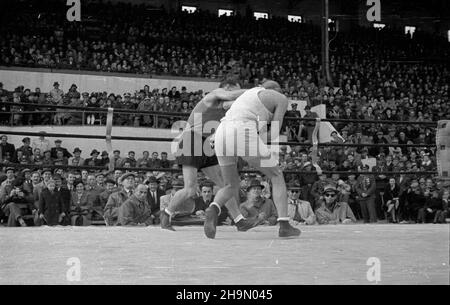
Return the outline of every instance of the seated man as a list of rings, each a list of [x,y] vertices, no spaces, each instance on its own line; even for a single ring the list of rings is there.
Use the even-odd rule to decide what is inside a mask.
[[[22,183],[19,179],[15,179],[12,184],[12,189],[9,195],[2,206],[2,209],[8,218],[8,227],[14,227],[19,225],[25,227],[23,226],[27,226],[22,216],[29,214],[33,214],[36,210],[30,197],[26,196],[26,192],[23,188]]]
[[[272,200],[266,198],[262,196],[262,191],[264,187],[257,179],[251,181],[247,189],[247,200],[240,205],[240,210],[242,214],[245,218],[254,218],[258,220],[260,225],[276,225],[278,216],[275,206]]]
[[[316,215],[318,224],[336,224],[341,223],[345,224],[357,221],[352,211],[347,202],[338,202],[337,198],[339,194],[336,188],[332,185],[326,185],[324,188],[324,193],[323,198],[319,199],[318,204],[318,209],[316,209]]]
[[[312,225],[316,223],[316,217],[309,202],[299,199],[301,189],[300,185],[296,184],[287,185],[288,191],[288,215],[290,219],[292,224],[296,225],[299,224],[303,224]]]
[[[432,193],[431,197],[426,198],[425,205],[421,208],[419,209],[418,214],[417,222],[420,223],[426,223],[432,221],[430,220],[434,220],[438,211],[442,210],[442,200],[439,196],[439,190],[435,189]],[[436,223],[436,221],[433,222]]]
[[[214,183],[208,180],[203,182],[200,186],[200,195],[194,199],[195,205],[194,214],[197,216],[204,217],[204,212],[214,199]],[[228,209],[224,206],[221,213],[218,218],[218,225],[225,224],[229,216]]]
[[[446,219],[450,212],[449,201],[450,190],[444,190],[442,196],[440,209],[437,211],[434,219],[434,223],[445,223],[446,221]]]
[[[143,184],[139,184],[134,191],[134,193],[119,207],[118,214],[118,218],[117,225],[130,226],[146,226],[150,225],[154,223],[154,217],[151,212],[150,205],[148,204],[147,197],[148,187]]]
[[[122,185],[121,189],[111,194],[109,197],[104,210],[104,217],[106,225],[111,225],[111,226],[116,224],[118,219],[118,210],[121,205],[132,195],[133,191],[136,174],[131,172],[129,172],[124,174],[119,178],[118,182]]]

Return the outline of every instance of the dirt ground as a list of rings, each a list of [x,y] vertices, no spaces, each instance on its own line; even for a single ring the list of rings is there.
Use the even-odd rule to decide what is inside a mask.
[[[157,227],[140,228],[110,227],[58,227],[0,228],[0,284],[162,284],[166,285],[185,284],[375,284],[367,280],[367,273],[370,267],[366,263],[371,256],[380,260],[380,284],[449,284],[449,225],[403,225],[381,224],[372,225],[356,224],[352,225],[302,226],[302,236],[297,239],[278,239],[277,234],[278,227],[260,227],[244,233],[238,232],[232,227],[219,227],[216,239],[210,240],[203,236],[203,227],[177,227],[177,232],[164,231]],[[67,262],[71,257],[79,258],[81,275],[79,282],[68,281],[66,275],[70,267]]]

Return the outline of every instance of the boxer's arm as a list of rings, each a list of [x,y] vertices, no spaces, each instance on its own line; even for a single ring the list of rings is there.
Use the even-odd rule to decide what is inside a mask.
[[[246,90],[236,90],[230,91],[220,88],[218,88],[207,94],[204,98],[204,102],[207,106],[212,107],[219,106],[219,103],[223,101],[233,101],[243,94]]]
[[[278,128],[280,132],[283,123],[283,119],[287,110],[288,106],[288,99],[282,94],[276,91],[272,90],[264,90],[258,93],[259,98],[260,96],[261,102],[265,105],[274,105],[275,109],[274,110],[274,114],[271,122],[278,122]]]

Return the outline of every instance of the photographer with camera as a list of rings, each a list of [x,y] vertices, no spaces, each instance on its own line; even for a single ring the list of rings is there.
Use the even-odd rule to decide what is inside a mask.
[[[12,183],[12,189],[9,195],[4,202],[1,207],[1,209],[8,218],[7,227],[15,227],[19,225],[23,227],[27,226],[23,218],[24,215],[29,215],[35,213],[36,210],[32,202],[27,195],[27,192],[23,188],[23,184],[21,179],[15,179]]]

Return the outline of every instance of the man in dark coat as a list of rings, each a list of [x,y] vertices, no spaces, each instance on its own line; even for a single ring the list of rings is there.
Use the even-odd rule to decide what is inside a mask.
[[[87,158],[84,162],[84,166],[101,166],[101,159],[98,159],[98,157],[100,153],[95,149],[90,153],[91,158]]]
[[[63,153],[63,157],[66,158],[71,158],[72,156],[72,154],[65,148],[61,147],[61,146],[62,141],[59,139],[56,140],[55,141],[55,147],[51,148],[51,155],[52,159],[56,159],[57,157],[57,151],[62,151]]]
[[[153,176],[151,176],[146,182],[149,188],[147,196],[147,199],[151,209],[152,213],[155,217],[156,222],[157,221],[159,220],[160,208],[160,197],[166,195],[165,192],[159,189],[159,181]]]
[[[119,207],[132,195],[133,191],[136,174],[131,172],[129,172],[124,174],[120,177],[118,181],[122,188],[119,190],[110,194],[110,195],[104,209],[104,217],[106,225],[111,226],[116,225],[118,219],[118,215]]]
[[[58,225],[63,219],[66,215],[64,212],[64,204],[63,199],[60,192],[56,191],[56,185],[54,180],[50,180],[47,184],[47,188],[43,189],[41,195],[39,199],[39,219],[49,226]]]
[[[56,188],[55,186],[55,191],[59,192],[62,198],[63,207],[62,210],[63,211],[65,215],[69,215],[70,210],[71,198],[71,192],[67,187],[67,185],[63,185],[62,178],[60,175],[56,174],[52,177],[55,182]],[[68,216],[64,216],[66,217],[63,217],[62,222],[65,226],[70,224],[70,219]]]
[[[147,193],[148,189],[146,185],[142,184],[139,184],[134,191],[133,195],[130,196],[119,208],[118,217],[118,221],[117,225],[136,226],[147,226],[153,224],[154,216],[153,216],[149,205],[147,201]]]
[[[2,135],[1,137],[0,148],[0,163],[1,163],[7,160],[7,161],[12,162],[14,157],[15,151],[15,145],[7,142],[8,138],[6,135]]]

